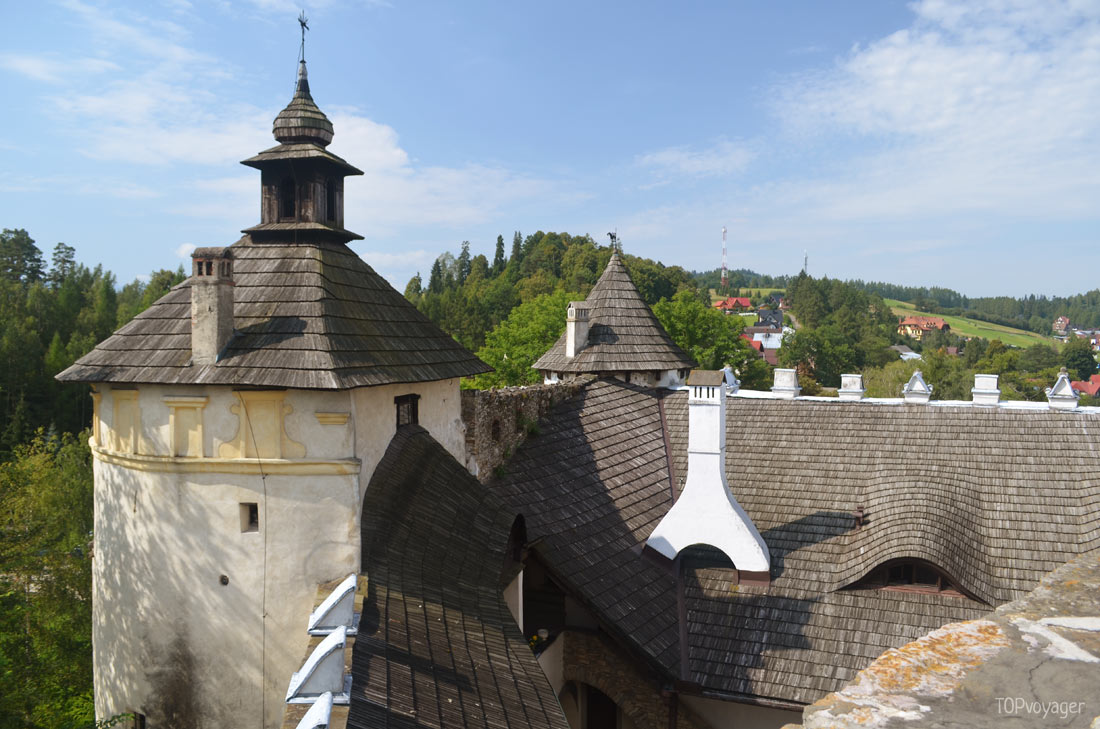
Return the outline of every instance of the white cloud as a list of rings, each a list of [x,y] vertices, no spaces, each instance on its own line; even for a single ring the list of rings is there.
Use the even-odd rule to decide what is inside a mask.
[[[196,246],[194,244],[186,243],[178,246],[174,251],[178,259],[190,259],[192,253],[196,250]]]
[[[0,55],[0,67],[22,75],[34,80],[53,84],[74,80],[79,77],[112,71],[120,68],[116,63],[102,58],[64,58],[51,54],[38,55],[5,53]]]
[[[639,156],[635,161],[638,166],[649,169],[655,177],[655,184],[665,184],[676,178],[698,178],[731,175],[745,170],[755,155],[749,144],[732,142],[728,140],[720,140],[711,147],[704,149],[696,149],[686,146],[673,146]]]
[[[368,227],[375,232],[385,232],[404,225],[453,226],[470,225],[491,219],[510,203],[566,194],[550,181],[513,172],[503,167],[470,163],[456,167],[414,165],[406,151],[399,145],[397,132],[392,128],[347,110],[340,110],[330,115],[336,131],[332,150],[364,171],[364,175],[347,178],[346,212],[347,224],[351,230]]]
[[[125,179],[113,177],[90,177],[79,175],[57,175],[25,177],[13,176],[0,182],[0,191],[9,192],[40,192],[47,191],[55,193],[62,190],[82,195],[103,196],[127,199],[146,199],[158,197],[160,193],[146,186]]]
[[[439,254],[422,249],[403,251],[399,253],[391,253],[367,249],[360,252],[360,256],[375,269],[388,269],[397,267],[403,270],[420,266],[429,268]]]
[[[855,139],[872,151],[826,165],[824,171],[770,189],[775,204],[792,205],[835,219],[902,218],[970,213],[1038,218],[1093,217],[1100,189],[1100,75],[1100,5],[1073,2],[1037,4],[1004,0],[957,4],[928,0],[914,4],[915,24],[865,47],[856,47],[832,69],[802,76],[780,90],[776,109],[794,137],[823,151]]]

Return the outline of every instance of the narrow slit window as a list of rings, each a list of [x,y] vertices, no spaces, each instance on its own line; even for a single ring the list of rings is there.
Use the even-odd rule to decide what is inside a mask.
[[[407,425],[418,424],[418,405],[419,395],[415,394],[406,395],[395,397],[397,428]]]
[[[296,193],[295,184],[293,178],[288,177],[284,178],[279,188],[280,198],[280,219],[291,220],[295,219]]]
[[[333,178],[329,178],[326,183],[326,220],[333,223],[336,223],[336,196],[337,192],[336,187],[336,180]]]
[[[255,532],[259,532],[259,518],[258,503],[252,502],[240,503],[240,513],[241,529],[242,533]]]

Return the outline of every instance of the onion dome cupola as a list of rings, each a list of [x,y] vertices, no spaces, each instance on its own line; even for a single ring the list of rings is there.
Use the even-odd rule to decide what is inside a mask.
[[[314,143],[326,148],[333,138],[333,125],[327,117],[317,106],[310,93],[305,60],[300,60],[299,65],[297,82],[295,94],[291,101],[276,117],[273,124],[273,134],[276,140],[283,144],[304,143]]]
[[[262,172],[261,224],[242,230],[256,243],[288,243],[349,242],[363,237],[344,228],[344,178],[364,173],[326,149],[334,135],[333,124],[312,99],[304,57],[299,60],[296,88],[292,100],[276,117],[273,123],[273,135],[280,144],[241,162]]]

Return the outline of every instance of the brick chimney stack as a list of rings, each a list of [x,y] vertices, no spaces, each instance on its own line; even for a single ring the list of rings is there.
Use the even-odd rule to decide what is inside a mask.
[[[234,331],[234,298],[232,272],[232,253],[229,247],[206,247],[197,249],[192,253],[193,269],[190,281],[191,297],[192,351],[192,365],[211,365],[216,363]]]
[[[589,315],[590,311],[588,303],[583,301],[575,301],[569,303],[567,310],[566,337],[567,335],[565,356],[570,359],[584,349],[587,344],[589,325]]]

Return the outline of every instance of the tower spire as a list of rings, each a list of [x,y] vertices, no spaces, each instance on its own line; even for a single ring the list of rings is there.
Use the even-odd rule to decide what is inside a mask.
[[[301,41],[299,59],[300,64],[305,62],[304,48],[305,44],[305,34],[308,29],[309,31],[308,20],[303,9],[298,17],[298,21],[301,28]]]

